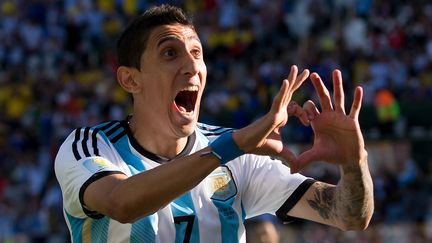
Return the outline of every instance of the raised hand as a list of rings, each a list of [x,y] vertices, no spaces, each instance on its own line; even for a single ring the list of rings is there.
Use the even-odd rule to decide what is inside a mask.
[[[293,65],[291,68],[288,78],[284,80],[281,89],[275,97],[270,110],[267,114],[248,126],[238,130],[233,135],[233,137],[240,149],[242,149],[245,153],[262,154],[280,158],[288,162],[294,161],[295,157],[293,153],[289,149],[285,147],[280,134],[280,129],[287,124],[289,113],[288,115],[289,106],[293,93],[299,88],[309,75],[309,72],[306,68],[299,76],[297,66]]]
[[[357,163],[368,154],[366,153],[363,136],[360,129],[358,118],[361,107],[363,92],[361,86],[355,89],[354,99],[349,114],[346,114],[345,107],[343,84],[341,73],[338,69],[333,72],[334,100],[334,107],[329,93],[318,74],[314,73],[310,76],[320,101],[322,110],[320,112],[312,101],[307,101],[303,107],[309,116],[314,133],[314,143],[311,149],[306,151],[299,155],[295,162],[291,164],[291,171],[296,172],[311,162],[316,161],[324,161],[340,165],[348,165]]]

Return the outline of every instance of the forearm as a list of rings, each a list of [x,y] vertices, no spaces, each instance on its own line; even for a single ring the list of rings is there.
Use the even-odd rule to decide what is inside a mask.
[[[368,167],[366,157],[355,165],[341,167],[341,178],[337,186],[321,182],[316,182],[310,192],[306,197],[307,203],[314,213],[305,217],[312,220],[337,227],[343,230],[352,230],[365,229],[370,221],[374,209],[373,192],[373,186]],[[301,217],[301,212],[293,212],[295,217],[297,213]]]
[[[365,155],[358,163],[354,163],[341,166],[341,178],[335,189],[335,209],[336,219],[340,224],[340,228],[345,229],[365,229],[368,225],[374,210],[373,184],[368,166],[367,155]]]
[[[152,214],[189,190],[198,184],[220,164],[217,158],[213,155],[201,156],[203,151],[210,150],[208,148],[199,151],[190,156],[180,158],[130,177],[119,178],[116,180],[113,178],[107,178],[96,181],[89,186],[85,193],[86,203],[90,208],[117,220],[125,223],[132,222],[147,215]],[[102,190],[106,190],[106,196],[99,194]],[[107,198],[107,200],[100,200],[100,198]]]

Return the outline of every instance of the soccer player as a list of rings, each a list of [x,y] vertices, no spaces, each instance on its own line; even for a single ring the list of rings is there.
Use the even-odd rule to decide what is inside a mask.
[[[310,75],[321,104],[321,111],[309,100],[303,107],[290,103],[292,95],[309,76],[308,69],[299,74],[297,67],[293,66],[275,98],[268,113],[250,125],[237,130],[198,123],[200,103],[206,81],[206,67],[201,43],[190,19],[178,8],[166,4],[150,9],[133,21],[120,36],[117,47],[119,66],[117,72],[117,79],[122,88],[133,96],[133,113],[124,120],[107,122],[96,126],[78,128],[70,134],[60,148],[55,161],[55,172],[63,193],[64,214],[73,242],[245,242],[245,229],[243,223],[246,218],[267,213],[275,214],[285,222],[297,217],[311,220],[346,230],[367,228],[373,211],[373,187],[367,162],[367,154],[358,122],[362,96],[362,89],[357,87],[350,112],[345,114],[341,73],[337,70],[333,72],[334,104],[320,77],[315,73]],[[282,141],[280,130],[291,116],[297,116],[303,123],[312,125],[315,135],[313,147],[296,157]],[[296,172],[309,163],[319,160],[340,166],[341,178],[336,186],[308,178]],[[291,167],[283,166],[282,160],[289,162]]]

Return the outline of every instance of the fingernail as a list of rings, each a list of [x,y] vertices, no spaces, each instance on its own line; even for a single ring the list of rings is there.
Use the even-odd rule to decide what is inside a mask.
[[[309,114],[308,117],[309,120],[312,120],[316,117],[312,114]]]

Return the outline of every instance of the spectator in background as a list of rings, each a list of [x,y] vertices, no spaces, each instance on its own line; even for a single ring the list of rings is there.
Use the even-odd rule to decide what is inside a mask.
[[[383,138],[388,138],[393,135],[395,130],[395,126],[398,121],[400,117],[400,110],[398,102],[391,91],[387,89],[378,90],[375,96],[375,107],[379,124],[380,133]]]

